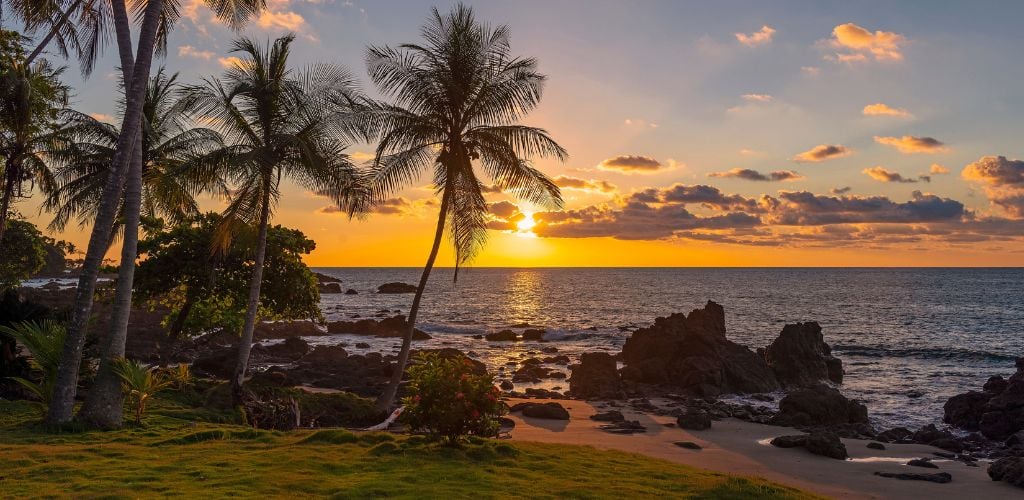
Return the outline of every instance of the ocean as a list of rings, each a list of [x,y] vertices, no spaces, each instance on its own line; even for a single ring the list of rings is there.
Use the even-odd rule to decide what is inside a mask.
[[[846,374],[842,392],[867,404],[874,424],[881,428],[941,423],[943,402],[954,394],[979,388],[990,375],[1013,373],[1015,357],[1024,356],[1024,269],[818,268],[462,268],[457,284],[449,267],[433,272],[419,315],[418,326],[435,338],[413,344],[415,348],[455,347],[471,354],[494,370],[505,370],[506,364],[537,355],[541,347],[554,346],[571,357],[590,351],[617,352],[633,330],[652,323],[655,317],[693,310],[712,300],[725,306],[728,338],[753,349],[768,345],[788,322],[816,321],[822,326],[825,340],[843,361]],[[358,295],[323,294],[321,307],[329,321],[373,316],[384,311],[407,313],[413,294],[376,294],[377,285],[394,281],[417,284],[420,268],[314,268],[342,280],[342,287],[358,290]],[[552,342],[490,343],[472,336],[523,323],[545,328]],[[397,350],[401,340],[344,335],[308,339],[315,343],[345,343],[350,352],[375,351],[387,353]],[[564,379],[536,385],[545,388],[568,389]],[[355,342],[368,342],[370,348],[356,349]]]

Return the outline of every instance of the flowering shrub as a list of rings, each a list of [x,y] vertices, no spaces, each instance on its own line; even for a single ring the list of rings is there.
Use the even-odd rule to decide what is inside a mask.
[[[415,363],[407,370],[410,376],[408,395],[403,401],[405,407],[401,418],[413,430],[424,430],[445,440],[450,444],[455,444],[462,436],[471,435],[488,437],[496,435],[499,428],[498,418],[506,411],[505,405],[498,399],[499,389],[493,385],[493,377],[489,374],[475,374],[473,362],[467,358],[442,357],[435,353],[425,353],[418,356]]]

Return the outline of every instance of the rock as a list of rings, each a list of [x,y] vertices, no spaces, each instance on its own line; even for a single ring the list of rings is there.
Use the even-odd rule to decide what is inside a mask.
[[[948,473],[944,472],[931,474],[909,473],[876,472],[875,472],[874,475],[887,478],[892,478],[902,480],[917,480],[926,481],[943,484],[948,483],[952,480],[952,476]]]
[[[558,355],[554,356],[544,357],[542,360],[544,363],[553,364],[567,365],[570,361],[569,357],[565,355]]]
[[[363,349],[367,349],[371,347],[368,343],[360,342],[358,342],[353,345],[357,348]]]
[[[710,416],[706,413],[702,411],[695,411],[693,412],[687,412],[680,414],[677,418],[676,423],[680,428],[690,430],[705,430],[710,428],[712,424]]]
[[[985,437],[993,440],[1002,441],[1015,433],[1024,429],[1024,358],[1018,358],[1016,362],[1017,372],[1007,379],[998,376],[990,377],[983,387],[983,392],[972,391],[954,396],[944,404],[944,422],[959,428],[970,430],[980,430]]]
[[[543,329],[525,329],[522,335],[522,339],[525,341],[538,341],[543,340],[544,334],[547,332]]]
[[[402,338],[408,330],[408,322],[403,314],[376,320],[367,318],[354,321],[335,321],[327,323],[327,331],[331,334],[343,334],[366,335],[389,338]],[[414,329],[413,340],[427,340],[432,337],[419,329]]]
[[[637,330],[627,340],[622,351],[622,359],[627,366],[621,373],[622,377],[631,381],[671,388],[702,396],[714,396],[726,393],[747,393],[770,392],[780,387],[774,374],[762,358],[747,348],[727,340],[726,335],[724,309],[710,300],[703,309],[694,310],[688,315],[676,314],[663,318],[657,318],[652,326]]]
[[[838,436],[832,433],[813,433],[808,436],[804,446],[811,453],[836,459],[845,460],[848,456],[847,449]]]
[[[599,429],[615,434],[630,434],[646,432],[646,428],[637,421],[622,421],[600,426]]]
[[[769,421],[773,425],[796,427],[824,426],[853,423],[868,423],[867,409],[864,405],[848,399],[836,389],[821,384],[796,390],[786,395],[779,403],[779,412]]]
[[[191,369],[198,374],[207,376],[218,379],[229,379],[233,373],[237,359],[237,350],[231,347],[226,347],[218,349],[206,351],[200,354],[191,364]]]
[[[759,351],[776,376],[779,383],[786,387],[803,387],[827,380],[839,384],[843,379],[842,361],[832,356],[830,346],[824,342],[821,328],[817,322],[786,324],[779,336],[766,348]]]
[[[550,369],[537,364],[529,363],[525,364],[514,372],[512,380],[514,382],[524,382],[535,383],[548,378],[558,378],[554,376],[557,373]]]
[[[310,321],[302,320],[290,321],[262,322],[257,324],[254,330],[254,340],[281,339],[296,337],[319,336],[325,335],[325,332],[316,324]]]
[[[620,411],[614,410],[604,412],[600,412],[590,416],[590,419],[595,421],[610,422],[620,422],[625,420],[624,415]]]
[[[387,294],[415,293],[417,290],[417,286],[399,282],[392,282],[380,285],[377,290],[378,293]]]
[[[992,396],[992,394],[983,392],[969,391],[969,392],[953,396],[944,404],[944,414],[943,421],[948,424],[967,430],[978,430],[980,424],[981,418],[984,413],[984,406]]]
[[[345,359],[348,355],[343,347],[335,345],[320,345],[315,347],[307,354],[303,358],[304,361],[312,363],[322,363],[326,364],[340,362]]]
[[[338,294],[342,293],[341,284],[336,282],[332,282],[330,283],[322,283],[318,284],[319,292],[321,294]]]
[[[247,382],[248,385],[269,385],[279,387],[294,387],[299,383],[291,377],[286,370],[278,366],[271,366],[265,370],[254,374]]]
[[[351,288],[344,291],[345,295],[357,295],[358,293],[355,289],[351,289]]]
[[[961,442],[954,438],[939,438],[927,443],[928,445],[948,451],[958,453],[964,451],[964,446]]]
[[[791,448],[802,447],[806,444],[808,435],[804,434],[799,435],[786,435],[773,438],[770,442],[771,445],[782,448]]]
[[[507,329],[496,332],[489,333],[485,335],[485,339],[489,341],[514,341],[518,340],[515,332]]]
[[[898,427],[881,432],[877,434],[876,438],[881,441],[886,442],[898,442],[905,441],[912,442],[908,440],[914,433],[903,427]]]
[[[278,360],[293,361],[298,359],[305,355],[309,352],[310,348],[309,344],[303,339],[296,337],[290,337],[281,343],[265,346],[265,350],[268,354],[268,358]]]
[[[334,283],[341,283],[341,280],[332,276],[317,272],[314,272],[315,277],[316,277],[319,284]]]
[[[996,375],[989,378],[983,386],[983,391],[994,395],[1003,392],[1009,384],[1009,382],[1001,376]]]
[[[881,450],[886,450],[886,448],[882,443],[874,442],[870,442],[865,446],[870,449]]]
[[[1024,457],[1006,457],[995,461],[988,467],[988,474],[993,481],[1002,481],[1018,487],[1024,488]]]
[[[583,353],[580,357],[580,364],[570,366],[571,374],[569,381],[570,392],[574,397],[583,398],[619,398],[623,396],[622,382],[619,376],[615,359],[608,353],[597,352],[593,353]]]
[[[933,463],[928,459],[924,458],[914,459],[908,461],[906,465],[925,468],[929,468],[938,469],[938,466]]]
[[[514,385],[511,381],[505,380],[503,380],[500,384],[499,386],[501,390],[509,391],[514,389]]]
[[[569,420],[570,416],[568,412],[560,403],[554,402],[549,402],[545,403],[520,403],[513,406],[510,411],[514,412],[520,411],[523,416],[540,419],[563,420]]]
[[[696,450],[702,450],[703,448],[699,444],[689,441],[677,441],[672,444],[685,449]]]

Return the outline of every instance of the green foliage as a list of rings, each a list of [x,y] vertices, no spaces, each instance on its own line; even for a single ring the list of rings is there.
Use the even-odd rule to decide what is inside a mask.
[[[34,224],[24,220],[13,219],[6,221],[7,227],[3,239],[0,243],[0,264],[0,290],[4,290],[18,286],[21,281],[28,278],[40,270],[46,262],[47,252],[44,238]]]
[[[162,375],[170,384],[174,389],[180,392],[192,388],[194,384],[194,378],[189,364],[181,363],[174,367],[169,367],[160,371]]]
[[[498,418],[506,411],[505,405],[498,398],[500,391],[493,385],[493,377],[489,374],[474,374],[472,362],[468,358],[442,357],[435,353],[425,353],[418,356],[416,361],[408,370],[410,379],[409,386],[410,395],[403,400],[405,408],[400,418],[414,430],[425,430],[444,439],[450,444],[456,444],[464,435],[495,436],[499,428]]]
[[[52,398],[54,386],[66,335],[66,330],[63,324],[49,319],[39,321],[26,321],[17,323],[12,326],[0,325],[0,333],[8,336],[25,346],[32,355],[31,362],[32,368],[40,374],[37,382],[21,377],[13,377],[14,380],[36,397],[45,409]]]
[[[15,289],[7,289],[0,297],[0,326],[11,327],[20,322],[41,320],[49,316],[50,312],[47,307],[27,300],[22,300]],[[25,358],[19,355],[20,351],[14,338],[7,335],[0,331],[0,382],[5,377],[28,377],[30,367]]]
[[[253,269],[257,230],[249,226],[239,226],[233,245],[224,252],[213,252],[217,232],[224,218],[218,214],[208,213],[182,224],[172,226],[149,236],[139,243],[139,253],[145,257],[136,270],[135,286],[137,295],[152,306],[160,305],[169,308],[170,312],[164,321],[172,335],[191,335],[217,327],[236,332],[241,330],[248,291],[248,281]],[[319,307],[319,292],[315,277],[301,258],[315,248],[315,243],[298,230],[275,226],[268,229],[267,251],[264,267],[264,282],[261,290],[260,317],[264,319],[322,319]]]
[[[114,372],[122,381],[124,392],[128,395],[130,403],[134,411],[136,424],[141,424],[148,400],[159,391],[171,385],[172,381],[165,378],[158,370],[145,367],[135,361],[121,358],[115,361],[113,368]]]

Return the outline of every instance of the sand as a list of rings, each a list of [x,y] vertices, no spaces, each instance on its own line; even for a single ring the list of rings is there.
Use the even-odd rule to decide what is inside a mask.
[[[923,445],[887,445],[884,451],[865,448],[868,441],[844,439],[851,459],[839,460],[814,455],[802,449],[780,449],[766,443],[776,436],[801,433],[795,429],[757,424],[733,419],[715,421],[711,429],[703,431],[688,431],[664,425],[675,422],[673,418],[638,413],[626,407],[611,408],[602,404],[579,401],[558,401],[568,409],[571,417],[569,422],[522,417],[519,413],[509,415],[517,424],[511,435],[513,440],[584,445],[635,453],[724,473],[760,477],[830,497],[843,498],[982,498],[987,499],[1024,498],[1024,490],[990,480],[986,473],[987,463],[982,462],[980,467],[970,467],[960,462],[942,459],[932,454],[939,449]],[[590,420],[588,416],[607,409],[616,409],[623,412],[628,420],[637,420],[647,428],[647,432],[630,435],[616,435],[598,429],[603,423]],[[946,484],[885,478],[873,475],[877,471],[925,473],[948,472],[954,479]],[[904,465],[909,459],[931,457],[939,470]],[[690,450],[673,445],[677,441],[692,441],[702,446],[703,450]],[[522,401],[543,402],[547,400],[508,400],[510,405]]]

